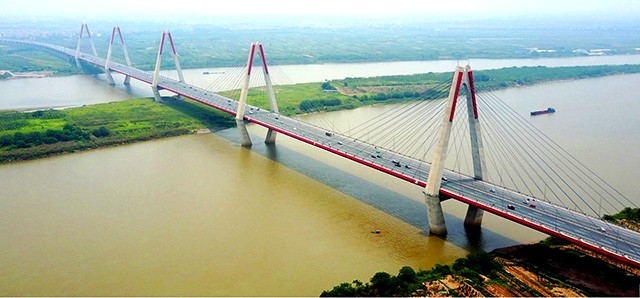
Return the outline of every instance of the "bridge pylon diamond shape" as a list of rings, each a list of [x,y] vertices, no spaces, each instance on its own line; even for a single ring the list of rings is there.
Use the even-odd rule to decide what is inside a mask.
[[[242,146],[248,147],[253,146],[245,125],[244,121],[250,78],[252,71],[254,58],[256,53],[256,49],[261,58],[263,74],[272,112],[279,113],[274,91],[267,64],[263,46],[260,42],[253,42],[250,47],[242,87],[235,119],[241,139]],[[270,128],[265,139],[265,143],[270,144],[275,144],[276,132]]]
[[[182,72],[178,55],[170,32],[165,30],[162,34],[158,51],[155,68],[153,74],[153,78],[151,87],[156,101],[161,103],[162,99],[158,90],[158,83],[160,79],[159,73],[160,69],[162,56],[165,42],[168,38],[171,48],[171,55],[174,62],[179,79],[179,82],[185,83],[184,77]]]
[[[442,182],[444,166],[446,160],[449,142],[452,126],[454,119],[458,96],[462,87],[466,88],[467,108],[469,123],[469,133],[471,141],[471,146],[474,174],[474,179],[479,180],[483,180],[483,169],[485,168],[484,155],[480,125],[478,118],[478,111],[472,72],[469,65],[464,68],[458,66],[454,73],[450,90],[439,131],[438,142],[424,192],[429,224],[430,233],[438,235],[445,235],[447,231],[441,206],[440,194],[440,187]],[[483,210],[475,206],[469,205],[465,220],[465,226],[469,228],[477,228],[481,225],[483,214]]]
[[[119,26],[113,27],[108,49],[105,65],[104,69],[108,80],[110,85],[115,85],[109,66],[112,58],[113,46],[114,41],[116,33],[118,34],[127,66],[132,66],[124,39]],[[130,76],[125,76],[124,84],[126,85],[130,84]]]
[[[82,22],[80,31],[78,37],[76,50],[75,54],[75,58],[76,64],[78,68],[81,68],[79,57],[80,53],[82,37],[83,37],[83,33],[86,31],[87,38],[89,39],[90,44],[93,56],[97,56],[97,52],[89,29],[87,23],[83,23]]]

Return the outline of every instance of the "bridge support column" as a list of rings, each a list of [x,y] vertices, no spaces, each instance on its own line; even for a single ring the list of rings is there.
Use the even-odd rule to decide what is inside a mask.
[[[240,135],[240,142],[243,147],[250,147],[252,146],[252,142],[246,127],[244,120],[235,119],[236,123],[239,135]]]
[[[431,233],[437,235],[445,235],[447,231],[440,203],[439,195],[443,172],[447,154],[449,140],[451,133],[452,123],[462,78],[462,68],[457,67],[452,78],[452,83],[439,132],[438,142],[428,177],[425,189],[425,197],[430,230]]]
[[[475,206],[471,205],[469,205],[467,211],[464,222],[465,227],[470,228],[480,228],[482,222],[483,216],[484,211]]]
[[[479,180],[483,180],[483,172],[485,167],[484,154],[480,124],[478,117],[478,112],[472,72],[470,66],[467,65],[464,70],[463,83],[466,89],[467,109],[469,125],[469,131],[471,143],[471,149],[474,173],[474,179]],[[480,227],[482,222],[483,214],[483,210],[469,204],[465,220],[465,227]]]
[[[176,51],[175,46],[173,42],[171,34],[169,31],[165,31],[162,35],[158,52],[156,62],[155,69],[153,75],[153,79],[151,87],[156,101],[161,102],[162,100],[158,88],[159,74],[163,49],[165,41],[165,37],[168,37],[172,50],[171,54],[178,74],[179,80],[181,83],[185,83],[183,75],[179,61],[179,57]]]
[[[432,195],[424,192],[425,196],[425,201],[428,217],[429,230],[431,234],[438,235],[447,235],[447,230],[445,221],[440,200],[439,195]]]
[[[273,89],[272,83],[269,72],[263,47],[262,43],[258,43],[259,49],[259,53],[261,57],[263,66],[262,68],[265,80],[266,87],[269,98],[271,108],[271,112],[279,113],[277,103]],[[269,129],[266,136],[265,141],[266,144],[274,144],[275,142],[277,133],[273,130]]]
[[[82,23],[81,25],[81,29],[78,37],[77,46],[75,56],[75,60],[77,67],[81,69],[80,60],[79,61],[80,50],[83,33],[86,30],[88,38],[90,42],[93,56],[97,56],[97,51],[96,51],[94,43],[92,39],[90,31],[87,24],[86,23]]]
[[[238,105],[235,118],[238,130],[241,140],[241,145],[246,147],[253,146],[251,141],[244,122],[244,117],[246,106],[247,96],[249,85],[253,58],[255,53],[256,43],[252,43],[250,49],[248,58],[246,66],[246,70],[244,78]]]
[[[119,26],[113,27],[109,45],[105,65],[105,72],[110,85],[116,85],[111,74],[110,68],[109,68],[112,56],[113,46],[115,35],[118,32],[120,42],[121,44],[126,61],[127,66],[132,66],[128,53],[121,31]],[[130,84],[130,76],[125,76],[124,84],[126,85]]]

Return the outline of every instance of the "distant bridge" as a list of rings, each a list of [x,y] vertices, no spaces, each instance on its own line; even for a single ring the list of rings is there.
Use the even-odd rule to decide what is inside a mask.
[[[379,126],[405,121],[413,121],[413,126],[421,126],[422,120],[437,125],[437,134],[433,134],[434,152],[432,162],[390,150],[349,135],[336,132],[279,114],[262,43],[252,43],[243,77],[243,87],[238,101],[186,83],[182,74],[178,56],[170,32],[163,32],[159,48],[155,69],[152,73],[132,67],[122,35],[118,26],[113,28],[106,59],[98,58],[88,27],[83,23],[75,50],[46,43],[16,40],[2,40],[3,43],[33,46],[76,61],[79,66],[81,61],[104,69],[110,84],[115,84],[111,72],[116,72],[125,76],[125,85],[132,78],[149,84],[157,101],[162,100],[158,90],[167,90],[187,99],[199,102],[235,116],[243,147],[252,145],[251,140],[245,126],[246,121],[269,129],[265,142],[274,144],[279,133],[413,184],[424,188],[430,230],[432,234],[443,235],[447,233],[440,201],[451,198],[469,205],[465,225],[470,228],[479,227],[482,220],[483,210],[544,233],[564,239],[583,247],[640,268],[640,233],[606,222],[595,216],[572,210],[557,203],[542,199],[542,195],[525,194],[511,189],[516,182],[506,186],[484,179],[490,172],[485,161],[486,150],[479,119],[480,112],[493,113],[492,106],[485,110],[480,109],[474,88],[473,73],[469,67],[455,69],[451,82],[439,87],[440,91],[448,89],[448,95],[443,108],[433,109],[435,116],[416,116],[372,121]],[[465,129],[470,141],[472,173],[466,174],[444,168],[456,113],[465,115],[469,127]],[[567,172],[563,168],[558,177],[566,176],[570,182],[585,176],[586,181],[573,186],[558,185],[558,179],[551,177],[543,181],[545,190],[556,185],[559,199],[574,201],[578,188],[599,197],[601,205],[604,196],[608,195],[615,199],[621,195],[611,188],[596,186],[602,181],[590,177],[593,172]],[[257,53],[261,58],[262,70],[271,106],[270,110],[247,104],[247,96],[254,57]],[[171,47],[170,53],[175,63],[178,74],[177,80],[162,76],[159,72],[164,46],[167,40]],[[534,165],[522,157],[523,153],[502,151],[494,165],[508,165],[501,158],[512,158],[518,175]],[[114,41],[120,40],[126,64],[111,61]],[[91,43],[92,54],[80,52],[82,38],[85,30]],[[466,100],[467,111],[455,111],[460,97]],[[496,125],[508,126],[513,124],[488,123],[482,129]],[[543,189],[540,185],[527,186],[534,191]],[[387,131],[405,130],[386,126]],[[575,161],[562,161],[562,167]],[[543,176],[547,173],[537,173]]]

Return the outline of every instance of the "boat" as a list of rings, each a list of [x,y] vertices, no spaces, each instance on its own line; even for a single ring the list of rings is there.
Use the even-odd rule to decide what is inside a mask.
[[[554,108],[550,107],[545,110],[543,110],[531,111],[530,114],[532,116],[544,114],[553,113],[557,111]]]

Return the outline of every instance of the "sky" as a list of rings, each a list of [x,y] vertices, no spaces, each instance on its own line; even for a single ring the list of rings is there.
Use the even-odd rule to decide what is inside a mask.
[[[89,18],[116,16],[122,17],[133,16],[147,17],[174,14],[217,15],[242,15],[257,18],[264,15],[275,16],[279,15],[294,16],[343,16],[366,17],[390,17],[411,14],[419,14],[441,16],[475,16],[479,15],[492,17],[497,16],[545,16],[598,15],[627,17],[640,15],[640,0],[457,0],[452,1],[410,0],[369,1],[333,0],[308,1],[302,0],[239,0],[212,1],[202,0],[157,0],[153,1],[127,0],[0,0],[0,16],[19,16],[26,17],[55,16],[74,17],[81,16]]]

